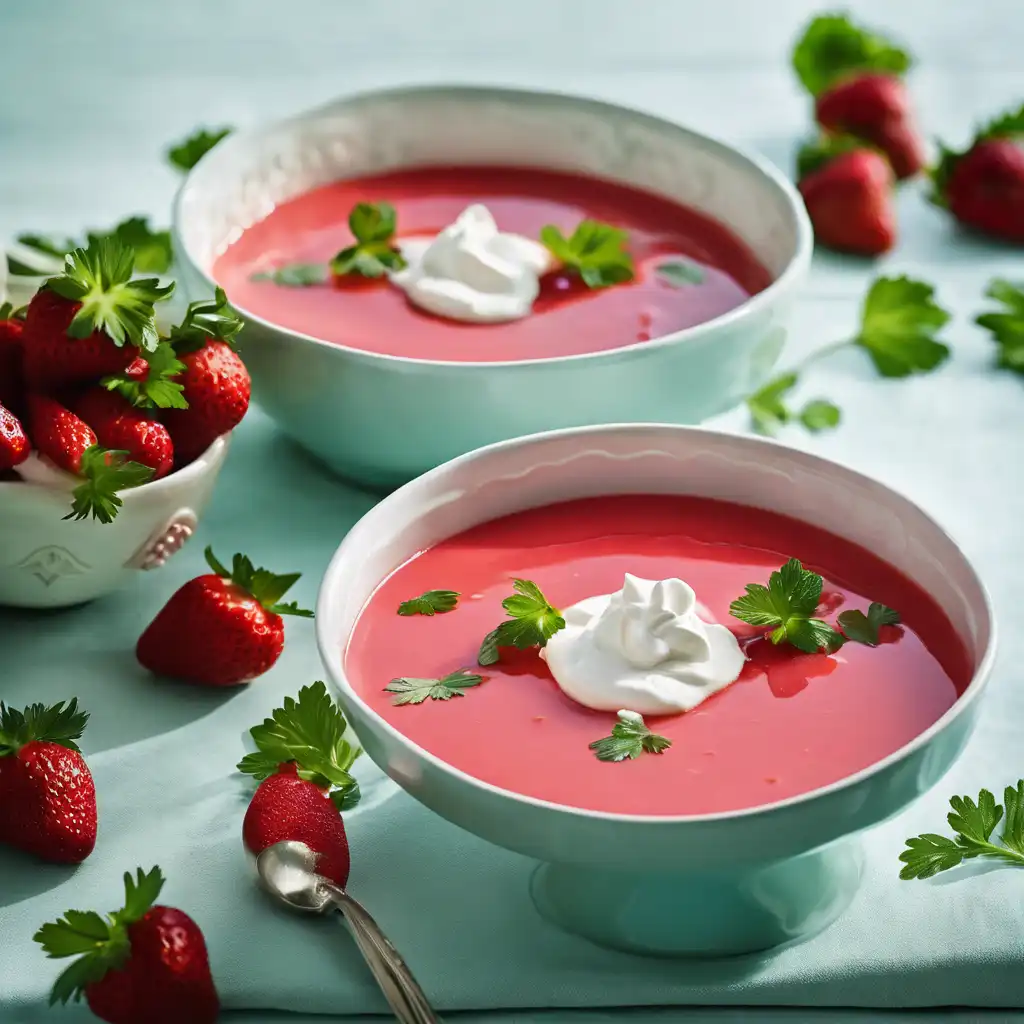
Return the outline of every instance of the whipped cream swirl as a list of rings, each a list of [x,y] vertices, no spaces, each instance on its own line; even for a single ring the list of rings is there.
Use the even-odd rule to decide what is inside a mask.
[[[539,278],[557,264],[544,245],[523,236],[499,231],[491,212],[483,204],[473,204],[434,238],[415,236],[399,239],[397,244],[408,266],[390,274],[391,281],[405,292],[413,304],[436,315],[463,322],[492,323],[516,320],[528,316],[539,291]]]
[[[616,593],[588,598],[562,611],[567,626],[554,635],[541,652],[560,688],[572,699],[592,709],[615,711],[624,707],[642,715],[687,712],[737,679],[746,660],[735,637],[726,627],[704,620],[711,617],[698,603],[692,587],[676,577],[655,582],[626,574],[622,590]]]

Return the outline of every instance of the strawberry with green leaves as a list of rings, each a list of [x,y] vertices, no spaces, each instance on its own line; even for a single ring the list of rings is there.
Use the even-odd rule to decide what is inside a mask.
[[[78,710],[77,699],[50,706],[38,703],[19,711],[0,703],[0,841],[51,862],[80,863],[93,851],[97,833],[97,813],[95,789],[92,777],[76,742],[83,734],[89,715]]]
[[[156,866],[148,872],[138,869],[134,878],[129,872],[124,874],[125,898],[123,908],[107,915],[71,909],[59,920],[44,924],[33,937],[51,959],[77,958],[56,980],[50,998],[51,1005],[84,998],[93,1014],[110,1024],[214,1024],[219,1014],[219,1000],[210,970],[208,954],[203,934],[191,917],[177,909],[156,904],[165,880]]]
[[[22,339],[26,378],[32,388],[50,390],[122,372],[141,354],[155,350],[159,342],[154,315],[154,304],[169,297],[174,285],[160,286],[156,278],[133,280],[134,250],[115,237],[104,236],[68,254],[64,273],[47,281],[29,303]]]
[[[347,884],[350,867],[349,847],[341,812],[355,806],[359,798],[358,783],[349,771],[361,751],[346,738],[347,723],[341,709],[331,700],[323,681],[301,688],[297,700],[289,697],[261,725],[249,730],[258,752],[247,754],[238,765],[238,770],[260,781],[243,820],[243,843],[253,855],[276,843],[286,840],[304,842],[318,855],[317,872],[343,887]]]
[[[189,581],[175,593],[138,640],[136,655],[142,665],[156,674],[209,686],[229,686],[249,682],[269,670],[279,658],[284,646],[283,614],[312,618],[313,612],[299,608],[295,602],[284,604],[280,600],[299,578],[300,574],[278,575],[254,566],[245,555],[235,554],[230,571],[222,565],[208,546],[204,554],[212,572]]]

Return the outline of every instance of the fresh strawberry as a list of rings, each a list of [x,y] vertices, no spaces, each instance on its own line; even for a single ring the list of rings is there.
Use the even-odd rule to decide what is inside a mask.
[[[104,523],[112,522],[123,503],[118,491],[143,484],[153,477],[153,469],[125,459],[125,452],[106,449],[98,444],[95,432],[75,414],[53,399],[38,395],[28,395],[29,431],[38,452],[60,468],[80,478],[83,482],[73,491],[72,510],[65,518],[85,519],[90,516]]]
[[[34,704],[21,711],[0,704],[0,841],[52,862],[79,863],[89,856],[95,845],[97,830],[96,796],[92,777],[75,741],[81,737],[90,716],[79,711],[76,699],[48,707],[42,704]]]
[[[10,304],[6,302],[0,309],[0,403],[14,411],[20,412],[24,393],[23,354],[21,342],[23,329],[23,321],[13,316]]]
[[[171,471],[174,457],[173,445],[166,427],[117,393],[98,387],[86,391],[75,405],[75,413],[92,427],[100,444],[107,448],[124,451],[128,459],[149,467],[154,471],[152,479],[158,479]]]
[[[223,686],[249,682],[269,670],[281,655],[284,643],[283,614],[312,617],[313,613],[279,601],[300,576],[296,574],[279,576],[254,566],[246,556],[235,554],[230,572],[214,556],[211,548],[206,548],[205,557],[213,572],[190,580],[175,593],[138,640],[136,651],[139,662],[154,673],[206,685]]]
[[[105,917],[95,912],[70,911],[62,918],[42,926],[34,937],[50,958],[78,957],[56,980],[50,998],[50,1004],[79,1001],[83,994],[93,1014],[110,1024],[215,1024],[219,1011],[219,1000],[211,974],[205,941],[197,924],[181,910],[155,904],[165,880],[156,866],[150,872],[124,873],[125,907]]]
[[[799,188],[814,228],[816,241],[837,251],[867,256],[879,255],[891,249],[896,239],[895,219],[891,199],[894,175],[885,158],[876,152],[861,147],[859,142],[842,136],[802,149],[799,160]]]
[[[251,380],[243,362],[233,349],[234,338],[244,325],[228,304],[224,291],[218,288],[214,300],[192,303],[182,324],[172,329],[170,341],[186,368],[179,378],[189,409],[168,411],[165,420],[174,442],[178,466],[192,461],[204,452],[217,438],[233,429],[246,414],[250,400]]]
[[[240,771],[261,780],[243,820],[243,843],[255,855],[274,843],[287,840],[303,842],[318,854],[317,872],[343,887],[347,884],[350,862],[348,843],[340,811],[353,807],[359,800],[358,784],[349,771],[361,751],[345,739],[347,724],[341,709],[331,700],[322,681],[300,689],[297,701],[289,697],[261,725],[249,730],[258,752],[246,755],[237,767]]]
[[[1024,243],[1024,104],[1019,109],[1002,116],[983,128],[966,151],[958,153],[943,147],[940,162],[933,172],[934,192],[932,199],[936,204],[948,208],[955,218],[963,224],[997,238],[1016,243]]]
[[[816,103],[816,116],[819,124],[829,132],[852,135],[864,140],[886,155],[898,179],[908,178],[918,173],[925,164],[924,144],[913,122],[904,82],[884,74],[865,74],[839,83],[819,96]]]
[[[12,469],[26,459],[30,453],[31,447],[28,437],[19,418],[0,403],[0,471]]]
[[[122,372],[140,356],[140,350],[151,351],[159,342],[154,316],[154,303],[169,297],[174,285],[160,287],[156,278],[133,280],[134,251],[112,236],[93,239],[87,248],[74,249],[67,257],[65,273],[46,282],[29,303],[23,339],[26,378],[33,388],[47,390]]]

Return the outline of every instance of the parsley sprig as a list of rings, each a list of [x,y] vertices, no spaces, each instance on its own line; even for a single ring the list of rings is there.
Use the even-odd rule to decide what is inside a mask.
[[[858,333],[852,338],[825,346],[814,352],[796,368],[774,378],[746,399],[753,428],[760,433],[772,435],[783,425],[798,421],[811,431],[819,431],[837,426],[842,415],[838,406],[824,398],[814,399],[798,410],[788,404],[788,396],[799,382],[800,374],[812,364],[850,347],[866,351],[878,375],[883,377],[898,378],[931,372],[940,366],[950,355],[950,348],[935,336],[950,320],[950,314],[935,302],[933,286],[905,277],[879,277],[872,284],[865,298]]]
[[[375,203],[359,203],[351,211],[348,220],[350,230],[355,239],[355,244],[342,250],[334,256],[330,263],[331,272],[336,276],[355,275],[371,278],[379,278],[389,271],[402,270],[407,264],[394,240],[397,220],[394,207],[389,202]]]
[[[192,169],[205,154],[233,131],[232,127],[222,127],[214,130],[202,127],[197,129],[189,136],[168,148],[166,154],[168,162],[179,171],[186,172]]]
[[[469,669],[462,668],[439,679],[408,677],[393,678],[384,690],[395,695],[392,700],[393,705],[419,704],[427,699],[447,701],[453,697],[465,695],[465,689],[477,686],[485,680],[483,676],[471,673]]]
[[[633,258],[625,247],[628,236],[627,232],[608,224],[592,220],[582,220],[568,239],[555,225],[547,225],[541,228],[540,241],[566,269],[577,274],[589,288],[601,288],[630,281],[634,276]]]
[[[78,474],[82,482],[72,491],[72,509],[63,519],[81,521],[91,517],[105,524],[112,522],[124,504],[118,492],[145,484],[151,479],[154,473],[152,468],[128,459],[129,453],[123,450],[112,450],[94,444],[82,454]]]
[[[153,352],[147,353],[145,375],[141,380],[123,373],[104,378],[101,382],[107,389],[118,393],[138,408],[187,409],[189,404],[184,396],[184,386],[175,378],[185,371],[186,367],[178,358],[170,343],[162,340]]]
[[[398,608],[398,615],[407,616],[419,615],[432,616],[445,613],[455,609],[458,603],[459,593],[451,590],[430,590],[417,597],[401,602]]]
[[[560,611],[551,604],[537,585],[529,580],[513,579],[514,594],[502,601],[502,606],[510,618],[500,624],[484,638],[478,653],[478,665],[485,666],[493,664],[499,660],[501,647],[515,647],[519,649],[526,649],[537,646],[544,647],[552,636],[566,625]]]
[[[997,312],[986,312],[974,319],[976,323],[991,333],[992,339],[998,347],[997,365],[1024,375],[1024,282],[1016,283],[998,278],[991,280],[984,295],[1000,304],[1004,308]]]
[[[880,627],[900,624],[901,618],[899,613],[879,602],[872,602],[866,613],[859,610],[847,610],[839,613],[837,621],[847,639],[869,646],[876,646],[880,643]]]
[[[906,840],[906,849],[898,856],[903,865],[899,877],[905,880],[924,879],[957,866],[965,860],[981,856],[1000,860],[1024,868],[1024,778],[1015,785],[1005,788],[1003,798],[1005,806],[998,804],[990,791],[982,788],[976,802],[968,796],[953,796],[950,801],[952,810],[946,817],[955,834],[955,838],[933,833],[926,833]],[[994,829],[1003,820],[1002,834],[996,841],[992,840]]]
[[[640,714],[627,710],[620,710],[617,714],[618,719],[612,728],[610,736],[600,739],[589,744],[589,749],[593,750],[598,760],[612,762],[620,762],[627,759],[635,759],[644,753],[661,754],[672,745],[672,740],[651,731]]]

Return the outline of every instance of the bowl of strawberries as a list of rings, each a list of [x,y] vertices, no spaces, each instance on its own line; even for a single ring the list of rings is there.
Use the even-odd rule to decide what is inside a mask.
[[[250,376],[233,346],[242,323],[219,290],[212,299],[191,302],[181,322],[161,331],[155,307],[169,297],[175,285],[135,275],[133,249],[116,239],[105,236],[67,254],[63,273],[47,279],[23,309],[0,308],[0,605],[43,608],[75,605],[114,591],[132,571],[160,568],[192,535],[227,454],[230,433],[247,412],[250,393]]]

